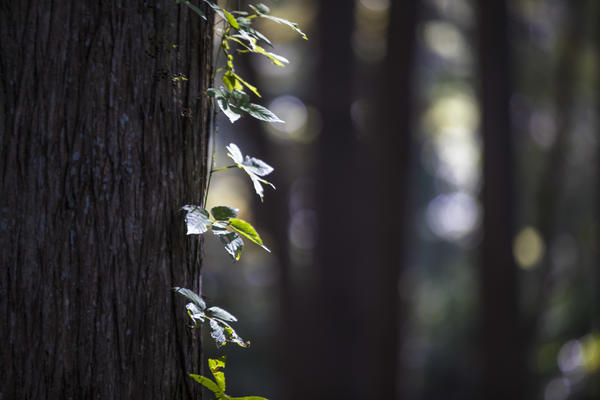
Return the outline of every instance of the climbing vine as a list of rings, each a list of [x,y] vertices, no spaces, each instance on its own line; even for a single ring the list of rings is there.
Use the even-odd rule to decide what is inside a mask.
[[[200,7],[187,0],[176,0],[177,4],[186,6],[201,18],[207,20],[205,10],[211,10],[221,19],[220,23],[224,24],[220,38],[219,48],[226,62],[215,71],[221,74],[222,85],[218,88],[209,88],[205,94],[212,98],[222,113],[233,123],[246,114],[256,119],[272,123],[285,123],[279,117],[262,105],[251,102],[251,95],[261,98],[259,90],[240,76],[235,70],[235,58],[236,54],[253,53],[267,58],[275,65],[283,67],[289,62],[286,58],[266,50],[264,46],[272,47],[270,40],[251,25],[257,19],[267,19],[276,23],[285,25],[297,32],[304,39],[308,39],[296,23],[270,15],[270,9],[264,4],[249,5],[250,11],[229,11],[208,0],[202,0]],[[263,184],[275,188],[273,184],[263,178],[273,172],[273,167],[259,159],[248,155],[244,156],[240,148],[231,142],[226,148],[228,157],[233,161],[232,165],[217,168],[215,164],[215,150],[213,146],[209,176],[203,203],[199,205],[183,205],[188,235],[201,235],[209,231],[218,238],[223,245],[224,249],[234,262],[240,259],[244,245],[244,237],[269,252],[258,233],[250,223],[238,218],[238,209],[225,205],[213,207],[210,212],[205,209],[212,174],[234,168],[242,169],[249,177],[256,193],[263,202],[264,190]],[[227,311],[217,306],[208,307],[203,299],[190,289],[175,287],[174,291],[183,296],[190,302],[185,305],[193,328],[208,322],[211,337],[215,340],[218,347],[231,343],[247,348],[251,343],[242,339],[230,325],[238,319]],[[214,393],[216,399],[230,400],[266,400],[259,396],[231,397],[225,393],[225,377],[222,371],[225,367],[225,356],[218,359],[208,359],[209,368],[215,380],[200,375],[190,374],[193,379]]]

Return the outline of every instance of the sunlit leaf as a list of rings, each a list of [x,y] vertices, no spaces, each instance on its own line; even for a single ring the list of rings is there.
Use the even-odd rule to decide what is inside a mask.
[[[201,375],[191,374],[188,375],[193,378],[196,382],[200,383],[208,389],[216,394],[221,393],[223,392],[215,382],[208,378]]]
[[[265,162],[259,159],[246,155],[243,163],[242,164],[246,170],[251,172],[259,176],[265,176],[273,172],[274,168],[269,165]]]
[[[263,245],[263,242],[259,235],[251,224],[241,219],[231,218],[229,221],[230,225],[229,226],[236,231],[262,247],[267,251],[270,252],[268,248]]]
[[[176,287],[172,289],[177,293],[181,295],[182,295],[195,304],[199,307],[202,311],[206,309],[206,305],[204,301],[201,297],[191,290],[186,288]]]
[[[236,217],[238,215],[239,209],[234,208],[226,206],[216,206],[211,209],[211,212],[213,216],[216,220],[227,220],[230,218]]]
[[[221,391],[225,393],[226,387],[225,380],[225,376],[223,370],[225,368],[225,364],[226,356],[223,356],[217,359],[208,359],[208,365],[211,372],[214,377],[217,384]]]
[[[256,96],[261,97],[262,97],[258,91],[257,88],[250,84],[244,80],[238,75],[234,73],[231,74],[240,82],[256,95]]]
[[[226,18],[230,25],[236,29],[239,29],[239,25],[236,19],[232,14],[225,10],[223,10],[224,13]]]
[[[275,189],[275,186],[271,183],[247,171],[252,182],[255,191],[262,201],[263,201],[264,195],[264,189],[262,185],[263,183],[268,185]]]
[[[229,232],[226,228],[216,224],[213,224],[212,230],[214,234],[218,236],[226,251],[231,256],[234,261],[238,261],[240,258],[243,249],[244,243],[243,241],[236,232]]]
[[[308,40],[308,38],[305,33],[301,31],[298,24],[294,23],[282,18],[276,17],[262,13],[260,13],[260,16],[271,20],[278,23],[283,24],[288,26],[297,32],[303,39]]]
[[[240,107],[241,109],[249,114],[253,117],[260,120],[268,122],[278,122],[283,123],[285,122],[278,117],[272,112],[266,108],[257,104],[251,103]]]
[[[204,323],[205,321],[206,316],[195,303],[188,303],[186,306],[187,311],[188,309],[188,314],[193,321],[196,326],[197,322]]]
[[[234,343],[242,347],[246,348],[250,346],[250,342],[249,341],[245,341],[234,331],[232,327],[226,324],[225,324],[224,328],[224,332],[227,338],[228,342]]]
[[[224,328],[216,321],[214,320],[210,320],[210,326],[211,330],[210,335],[216,342],[219,347],[223,346],[227,343],[227,339],[224,332]]]
[[[262,183],[269,185],[275,189],[275,186],[271,183],[261,178],[261,176],[267,175],[273,171],[273,168],[263,161],[253,157],[246,156],[244,161],[241,151],[237,145],[232,143],[226,147],[229,152],[228,156],[232,158],[238,167],[244,170],[252,180],[255,191],[262,200],[264,195],[264,191]]]
[[[208,212],[200,206],[191,205],[187,205],[181,208],[186,211],[185,221],[187,226],[187,234],[202,234],[206,232],[211,224]]]
[[[219,307],[211,307],[206,310],[211,316],[211,317],[215,317],[225,321],[236,322],[237,318],[225,310]]]
[[[231,91],[238,90],[242,90],[243,88],[242,84],[239,81],[235,74],[230,71],[227,71],[222,77],[222,81],[227,89]]]
[[[266,14],[268,14],[270,11],[269,7],[262,3],[260,3],[255,6],[257,10],[261,13]]]
[[[229,153],[227,155],[237,164],[242,164],[244,160],[243,156],[240,149],[239,148],[236,144],[232,143],[231,143],[225,148],[227,149]]]
[[[241,114],[235,110],[237,109],[231,106],[227,100],[228,99],[222,98],[218,98],[217,101],[218,105],[221,110],[229,119],[231,123],[233,123],[238,120],[241,116]]]
[[[273,64],[280,66],[285,66],[285,64],[289,63],[289,60],[288,60],[284,57],[267,51],[263,48],[259,46],[254,46],[253,51],[253,52],[265,55],[268,58],[273,62]]]

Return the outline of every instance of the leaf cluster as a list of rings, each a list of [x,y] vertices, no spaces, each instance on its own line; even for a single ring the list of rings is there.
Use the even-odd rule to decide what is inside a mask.
[[[225,367],[226,356],[215,359],[209,359],[208,362],[209,368],[213,376],[214,380],[204,376],[195,374],[189,374],[195,381],[201,384],[209,390],[213,392],[216,400],[267,400],[266,398],[258,396],[254,396],[234,397],[230,396],[225,393],[226,388],[225,377],[223,370]]]
[[[187,226],[187,234],[202,234],[206,232],[210,229],[214,235],[218,237],[227,252],[234,261],[238,261],[244,246],[244,242],[240,235],[245,237],[269,252],[271,251],[264,245],[260,236],[251,224],[243,220],[236,218],[239,210],[228,206],[219,206],[211,208],[212,220],[208,211],[200,206],[194,205],[185,205],[182,209],[186,211],[185,221]]]
[[[238,75],[235,70],[233,52],[242,53],[253,53],[266,57],[274,64],[282,67],[290,62],[284,57],[267,50],[264,46],[272,47],[271,41],[267,37],[252,26],[252,22],[258,18],[264,18],[289,27],[297,32],[304,40],[308,37],[299,29],[298,24],[281,18],[270,15],[270,9],[265,5],[261,3],[249,6],[253,13],[242,11],[234,11],[230,12],[220,7],[216,3],[206,0],[202,0],[226,23],[221,40],[220,46],[226,58],[226,64],[217,71],[224,70],[221,80],[223,84],[219,89],[213,88],[207,90],[207,94],[215,99],[220,109],[229,119],[233,123],[239,119],[244,112],[257,119],[268,122],[284,122],[272,112],[263,106],[250,102],[249,97],[243,90],[247,89],[256,96],[262,97],[257,88]],[[187,0],[177,0],[177,3],[184,4],[206,21],[206,14],[198,7]]]
[[[228,343],[234,343],[242,347],[249,347],[250,341],[244,341],[235,331],[228,322],[237,322],[237,318],[227,311],[219,307],[214,306],[207,308],[205,301],[198,295],[188,288],[174,287],[173,290],[186,298],[190,301],[186,306],[187,312],[193,323],[192,327],[195,328],[199,325],[208,321],[211,330],[210,335],[215,341],[218,347],[222,347]]]

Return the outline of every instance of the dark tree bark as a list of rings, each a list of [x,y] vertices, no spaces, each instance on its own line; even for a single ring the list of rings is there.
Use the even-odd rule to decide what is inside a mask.
[[[185,374],[200,369],[200,342],[186,331],[184,302],[176,299],[170,288],[179,285],[200,290],[201,242],[185,237],[183,215],[177,210],[186,203],[200,202],[205,182],[209,104],[202,94],[211,81],[212,25],[171,1],[109,1],[34,2],[3,2],[0,6],[0,298],[0,397],[7,399],[59,398],[64,399],[111,399],[196,398],[200,391]],[[177,85],[171,78],[178,73],[190,79]]]
[[[508,47],[508,19],[505,1],[483,1],[479,2],[480,71],[481,85],[482,129],[484,153],[484,181],[482,197],[484,212],[484,236],[481,248],[482,263],[481,272],[482,322],[481,328],[482,382],[481,397],[489,400],[510,398],[515,399],[524,399],[524,360],[522,349],[523,340],[517,302],[518,294],[516,266],[512,254],[514,203],[513,153],[509,117],[510,78],[509,73],[510,61]]]

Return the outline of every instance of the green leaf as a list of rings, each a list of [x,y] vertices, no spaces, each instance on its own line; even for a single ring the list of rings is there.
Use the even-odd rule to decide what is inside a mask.
[[[244,160],[243,156],[240,149],[239,148],[236,144],[232,143],[230,143],[226,148],[229,152],[227,155],[237,164],[242,164]]]
[[[243,88],[242,84],[239,82],[235,75],[231,71],[227,71],[222,77],[222,81],[227,89],[230,91],[238,90],[242,90]]]
[[[266,51],[265,49],[261,47],[256,45],[253,49],[253,52],[257,53],[262,54],[269,58],[275,65],[282,66],[282,67],[289,62],[285,57]]]
[[[206,0],[203,1],[208,4],[215,12],[217,14],[222,18],[228,21],[229,24],[236,29],[239,29],[239,25],[235,18],[232,14],[225,10],[221,8],[216,4]]]
[[[225,321],[236,322],[237,322],[237,318],[225,310],[219,307],[211,307],[207,309],[207,311],[211,317],[215,317]]]
[[[267,184],[273,188],[275,190],[275,186],[271,183],[265,180],[246,170],[246,171],[251,179],[255,191],[259,196],[261,200],[262,201],[263,201],[264,195],[264,189],[262,185],[262,183]]]
[[[275,189],[275,186],[271,183],[259,177],[272,173],[273,168],[263,161],[247,155],[245,160],[243,160],[243,156],[238,146],[231,142],[230,145],[226,146],[227,150],[229,151],[228,156],[232,158],[238,167],[244,170],[251,178],[255,191],[263,201],[264,191],[262,183],[269,185]]]
[[[213,233],[218,236],[226,251],[231,256],[234,261],[239,261],[243,249],[244,243],[237,233],[228,231],[223,227],[216,227],[213,224]]]
[[[216,321],[214,320],[210,320],[210,324],[211,330],[210,335],[216,342],[218,347],[222,347],[223,346],[227,343],[227,339],[224,332],[224,328]]]
[[[184,4],[192,10],[198,15],[205,20],[207,20],[206,16],[202,10],[193,4],[189,1],[183,1],[183,5]]]
[[[255,174],[259,176],[265,176],[273,172],[274,168],[269,165],[265,162],[259,159],[253,157],[245,156],[245,160],[242,164],[244,169]]]
[[[283,123],[285,122],[278,117],[272,112],[266,108],[257,104],[251,103],[240,107],[241,109],[249,114],[253,117],[260,120],[268,122],[278,122]]]
[[[181,208],[186,211],[185,221],[187,226],[187,234],[202,234],[206,232],[211,224],[208,212],[200,206],[191,205],[187,205]]]
[[[256,95],[259,97],[262,97],[258,91],[257,88],[250,84],[244,80],[238,75],[234,73],[231,74],[240,82]]]
[[[234,108],[225,98],[218,98],[217,101],[218,105],[221,110],[229,119],[231,123],[235,122],[241,117],[241,113],[237,112],[238,108]]]
[[[249,104],[249,95],[244,92],[240,90],[234,90],[231,94],[231,96],[240,108]]]
[[[214,377],[217,384],[221,391],[225,392],[226,388],[225,381],[225,376],[222,370],[225,368],[225,364],[226,356],[223,356],[217,359],[209,359],[208,362],[209,368]]]
[[[250,342],[249,341],[245,341],[234,331],[232,327],[224,323],[225,324],[224,328],[224,332],[227,338],[228,342],[234,343],[242,347],[246,348],[250,346]]]
[[[205,321],[206,316],[195,303],[188,303],[186,306],[187,311],[188,309],[188,314],[194,323],[195,327],[197,325],[198,321],[203,324]]]
[[[259,12],[260,16],[271,20],[280,24],[283,24],[288,26],[297,32],[303,39],[308,40],[308,39],[304,32],[303,32],[299,29],[299,25],[296,23],[294,23],[282,18],[276,17]]]
[[[269,252],[271,251],[263,245],[263,242],[259,235],[251,224],[243,220],[235,218],[231,218],[229,221],[230,225],[229,226],[233,229],[239,233],[243,235]]]
[[[255,6],[257,10],[261,13],[266,14],[268,14],[270,11],[269,7],[262,3],[260,3]]]
[[[201,309],[199,310],[204,310],[206,309],[206,305],[204,301],[201,297],[191,290],[186,288],[176,287],[175,286],[172,290],[181,295],[182,295],[195,304]]]
[[[213,216],[216,220],[227,220],[230,218],[236,217],[238,215],[239,209],[234,208],[226,206],[216,206],[211,209],[211,212]]]
[[[224,13],[227,20],[232,27],[239,30],[240,27],[236,19],[232,14],[225,10],[223,10]]]
[[[222,394],[222,389],[221,391],[219,387],[215,382],[208,378],[200,375],[193,374],[189,374],[189,376],[193,378],[196,382],[200,383],[208,389],[216,394]]]

